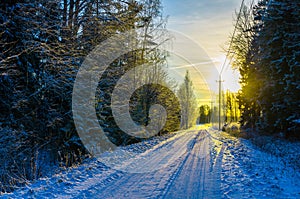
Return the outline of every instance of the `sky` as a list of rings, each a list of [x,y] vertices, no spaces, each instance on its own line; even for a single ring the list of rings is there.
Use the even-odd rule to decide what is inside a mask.
[[[218,72],[222,67],[226,53],[224,49],[229,44],[229,35],[233,32],[235,11],[238,10],[242,0],[162,0],[163,12],[165,17],[168,17],[167,28],[178,32],[186,36],[193,42],[197,44],[202,48],[202,52],[195,52],[188,44],[180,46],[184,52],[191,52],[191,54],[199,55],[197,59],[185,60],[177,56],[171,56],[168,61],[169,63],[169,72],[177,79],[182,79],[187,69],[190,71],[194,85],[198,91],[198,95],[206,95],[203,93],[212,92],[217,92],[218,89],[216,80],[218,79]],[[224,81],[223,85],[224,89],[229,89],[234,92],[239,89],[238,78],[238,72],[231,70],[231,67],[225,67],[222,77]],[[210,60],[208,61],[203,54],[203,51],[206,53]],[[175,42],[181,42],[175,39]],[[211,67],[211,71],[207,69]],[[209,97],[206,96],[204,100]]]

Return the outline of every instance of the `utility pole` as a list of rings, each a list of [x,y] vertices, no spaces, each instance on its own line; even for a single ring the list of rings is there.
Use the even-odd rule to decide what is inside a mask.
[[[235,112],[234,116],[235,114],[234,119],[236,123],[238,121],[237,110],[237,104],[236,95],[234,95],[234,108]]]
[[[221,76],[225,68],[225,65],[229,66],[232,59],[230,60],[228,64],[227,65],[227,60],[229,55],[231,51],[231,48],[233,43],[233,39],[237,29],[237,25],[240,19],[241,14],[244,3],[245,0],[242,0],[239,11],[238,16],[231,39],[227,53],[227,54],[224,61],[219,74],[219,80],[217,81],[219,84],[219,130],[221,130],[221,98],[222,100],[221,95],[222,95],[221,90],[222,83],[223,81]],[[271,1],[272,0],[268,1],[271,2]]]
[[[218,116],[219,130],[221,130],[221,105],[222,95],[221,97],[222,93],[222,82],[224,82],[224,79],[223,81],[221,75],[219,75],[219,80],[216,81],[219,83],[219,109],[218,113],[219,112]]]
[[[210,114],[210,122],[212,125],[213,127],[213,103],[214,103],[212,99],[210,102],[211,103]]]

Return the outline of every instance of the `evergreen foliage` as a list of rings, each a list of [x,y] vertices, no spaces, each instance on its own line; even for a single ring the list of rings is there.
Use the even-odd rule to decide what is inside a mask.
[[[299,20],[300,22],[300,6],[299,2],[290,0],[285,1],[277,0],[262,0],[252,8],[245,7],[246,12],[242,16],[238,28],[238,33],[234,41],[234,50],[235,66],[238,67],[242,77],[241,79],[242,87],[238,97],[242,114],[242,122],[244,126],[258,129],[262,133],[272,134],[282,132],[288,137],[295,137],[300,138],[299,129],[300,107],[299,67],[300,37]]]
[[[160,14],[161,8],[159,0],[127,1],[107,0],[109,1],[71,0],[16,0],[12,1],[0,1],[0,85],[0,141],[2,149],[7,155],[0,156],[0,161],[5,163],[0,165],[0,170],[5,172],[0,173],[1,185],[0,191],[11,191],[17,186],[23,184],[28,180],[36,179],[41,176],[45,176],[49,171],[41,164],[46,162],[40,158],[46,158],[49,165],[58,165],[66,167],[81,162],[87,153],[77,134],[72,117],[71,102],[74,82],[79,68],[85,57],[101,42],[114,35],[130,30],[141,28],[145,29],[145,39],[151,44],[151,31],[159,27],[164,28],[164,21]],[[156,51],[150,54],[147,50],[149,46],[146,46],[138,52],[131,52],[112,63],[100,81],[98,94],[99,106],[96,106],[99,118],[99,123],[103,126],[114,123],[109,106],[112,90],[118,79],[128,70],[140,64],[147,63],[155,63],[158,67],[165,61],[166,53]],[[118,136],[119,130],[115,125],[105,127],[111,140],[119,144],[126,144],[131,143],[127,137]],[[176,103],[176,101],[167,101],[165,97],[170,91],[160,87],[155,99],[167,103]],[[175,130],[169,126],[163,132]],[[159,77],[162,83],[167,80]]]
[[[178,90],[177,93],[180,101],[181,107],[181,128],[186,129],[190,128],[196,124],[197,116],[196,114],[197,110],[197,103],[195,95],[193,89],[193,84],[192,82],[188,71],[186,71],[184,82],[180,85]]]

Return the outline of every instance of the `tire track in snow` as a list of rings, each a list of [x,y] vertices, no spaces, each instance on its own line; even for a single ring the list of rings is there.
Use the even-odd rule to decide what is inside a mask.
[[[187,148],[187,143],[191,141],[191,137],[195,136],[194,131],[186,131],[177,135],[166,140],[134,158],[129,160],[122,165],[128,166],[132,165],[136,167],[139,166],[148,166],[150,170],[155,170],[158,164],[168,168],[163,168],[154,172],[148,173],[129,173],[112,170],[108,171],[109,174],[96,176],[92,177],[92,179],[87,179],[87,183],[83,183],[83,185],[79,185],[72,188],[73,194],[76,189],[85,192],[86,197],[93,196],[93,198],[114,198],[118,197],[121,198],[128,197],[128,193],[132,198],[134,194],[137,197],[153,197],[151,188],[159,187],[162,179],[168,179],[168,174],[177,168],[177,158],[186,152]],[[140,187],[148,187],[147,191],[142,192]],[[126,187],[126,190],[130,190],[130,194],[128,191],[124,191],[124,188],[120,189],[120,187]],[[80,195],[77,191],[73,197]],[[170,164],[176,166],[169,168]],[[160,172],[162,170],[165,172]]]
[[[99,198],[179,198],[221,198],[220,187],[220,172],[224,147],[215,159],[214,167],[211,167],[211,158],[210,149],[212,140],[206,131],[188,131],[173,142],[174,143],[167,142],[153,150],[142,155],[146,157],[147,163],[150,163],[149,167],[155,167],[158,161],[172,162],[172,163],[156,171],[148,173],[138,173],[134,174],[130,173],[125,174],[122,178],[112,183],[104,188],[98,190],[101,195]],[[137,158],[136,160],[138,164],[145,159],[143,158],[139,159]],[[173,158],[177,158],[176,161],[171,161]],[[181,154],[179,158],[176,155]]]
[[[88,192],[84,195],[89,195],[89,193],[93,193],[96,189],[98,193],[105,192],[106,189],[112,186],[115,182],[116,181],[120,181],[124,177],[124,175],[127,181],[130,176],[126,175],[126,173],[113,169],[109,168],[105,168],[104,171],[106,172],[94,173],[93,172],[93,176],[81,182],[69,187],[65,187],[64,191],[61,193],[57,193],[59,198],[66,194],[70,196],[69,198],[73,198],[79,195],[83,192]],[[181,138],[186,135],[182,133],[180,133],[162,142],[155,146],[151,149],[143,153],[138,155],[139,156],[144,156],[150,153],[154,154],[161,149],[170,145],[174,144],[178,142],[184,142],[184,140],[186,140]],[[137,159],[130,159],[123,165],[126,165],[131,163]]]
[[[222,144],[221,150],[215,158],[211,153],[211,150],[215,143],[214,142],[207,131],[201,131],[199,135],[195,140],[196,141],[192,149],[187,155],[182,163],[180,168],[180,172],[176,173],[176,179],[172,179],[172,183],[164,193],[161,198],[221,198],[221,179],[222,163],[223,153],[225,149],[226,145]]]
[[[180,139],[177,139],[173,142],[174,139],[165,143],[161,146],[157,147],[153,150],[148,151],[142,155],[143,158],[139,159],[139,157],[135,159],[137,164],[140,165],[141,161],[147,160],[143,164],[154,170],[157,165],[161,162],[166,166],[151,173],[137,173],[135,174],[129,173],[123,178],[105,189],[101,194],[106,196],[101,198],[122,198],[126,197],[133,198],[156,198],[159,193],[165,188],[166,181],[169,180],[170,176],[178,167],[178,163],[182,162],[178,159],[178,155],[182,156],[182,154],[186,154],[188,143],[196,136],[194,131],[188,131],[183,134],[179,135]],[[122,187],[126,187],[126,191],[124,189],[118,189],[118,187]]]
[[[194,146],[191,150],[187,155],[180,169],[180,173],[177,174],[176,179],[165,194],[164,194],[162,198],[204,198],[207,194],[206,186],[205,186],[207,179],[206,179],[210,165],[208,164],[210,156],[209,151],[209,140],[207,136],[204,131],[200,131],[198,136],[195,140]]]
[[[171,187],[176,179],[180,174],[189,157],[189,155],[194,147],[196,142],[196,139],[200,136],[200,132],[202,131],[199,131],[196,137],[189,142],[188,145],[188,149],[187,153],[184,158],[175,171],[171,176],[163,192],[160,197],[164,199],[167,195],[171,188]]]
[[[221,166],[222,160],[222,152],[219,153],[217,157],[211,155],[211,151],[213,143],[212,139],[207,131],[201,130],[186,130],[158,144],[142,153],[131,153],[129,148],[124,147],[124,151],[129,152],[129,156],[123,156],[122,149],[111,156],[118,158],[120,155],[122,159],[119,162],[125,167],[139,168],[146,167],[152,172],[136,173],[127,172],[110,168],[97,161],[88,166],[82,167],[61,177],[63,181],[60,186],[54,186],[57,180],[53,179],[50,184],[42,189],[52,190],[57,193],[51,195],[56,198],[99,198],[103,199],[110,198],[135,198],[145,198],[149,199],[154,198],[219,198],[220,191],[218,182],[213,181],[219,177],[219,174],[213,175],[209,172],[214,172]],[[27,194],[33,198],[39,195],[47,196],[47,191],[41,195],[40,190],[36,190],[32,193]],[[217,159],[212,170],[212,159]]]

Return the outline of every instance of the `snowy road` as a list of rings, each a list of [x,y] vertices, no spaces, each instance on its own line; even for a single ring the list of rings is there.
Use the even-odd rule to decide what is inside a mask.
[[[220,162],[221,156],[216,157],[220,160],[214,160],[210,154],[212,145],[211,138],[206,131],[193,130],[180,134],[165,141],[157,147],[146,151],[135,158],[125,165],[128,166],[134,165],[137,170],[139,166],[148,168],[146,170],[155,170],[147,173],[132,173],[116,171],[110,172],[110,174],[93,178],[94,183],[90,183],[86,186],[79,185],[71,188],[73,190],[66,191],[73,194],[71,197],[103,198],[221,198],[220,186],[221,164],[213,164]],[[73,191],[78,189],[78,193]],[[156,167],[162,167],[157,170]]]
[[[100,198],[212,198],[212,196],[219,198],[217,194],[220,194],[220,164],[212,165],[214,161],[210,155],[210,138],[206,131],[190,131],[179,136],[174,141],[174,138],[163,143],[165,144],[149,154],[146,151],[148,163],[142,165],[144,166],[155,167],[158,162],[162,160],[172,164],[167,164],[159,170],[147,173],[122,173],[116,172],[113,174],[114,178],[109,179],[107,184],[100,183],[86,192],[88,197],[97,196]],[[140,160],[146,160],[143,158],[136,158],[133,164],[141,164]],[[159,153],[162,151],[166,151],[166,153]],[[179,156],[175,156],[180,153],[183,153]],[[169,150],[164,150],[166,148]]]
[[[300,198],[300,173],[283,159],[260,151],[247,140],[237,139],[215,130],[204,130],[198,129],[179,132],[172,135],[157,137],[135,144],[120,148],[115,151],[104,154],[103,159],[90,160],[81,165],[49,178],[43,178],[29,185],[10,194],[0,195],[1,198],[99,198],[104,199],[109,198],[116,199],[163,198],[168,199],[193,198],[197,199],[210,198],[280,198],[289,199]]]
[[[45,197],[56,198],[156,198],[221,198],[221,169],[222,151],[217,154],[213,149],[214,143],[206,130],[191,130],[179,133],[154,145],[150,140],[150,147],[140,152],[136,152],[140,144],[131,147],[124,147],[124,151],[135,151],[131,157],[124,160],[120,163],[113,159],[113,162],[117,162],[111,168],[98,161],[92,162],[89,166],[83,165],[54,179],[43,180],[27,190],[16,192],[15,196]],[[120,152],[114,152],[110,157],[116,157],[119,159]]]

